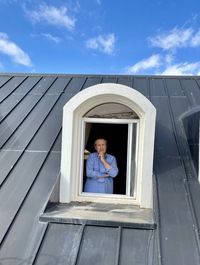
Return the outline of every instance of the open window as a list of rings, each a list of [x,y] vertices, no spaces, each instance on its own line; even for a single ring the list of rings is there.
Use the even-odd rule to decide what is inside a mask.
[[[83,140],[82,146],[84,155],[83,160],[83,175],[80,180],[79,184],[79,194],[86,196],[89,194],[83,193],[83,189],[86,179],[86,163],[89,153],[94,152],[94,141],[100,137],[107,139],[108,143],[108,152],[116,157],[119,172],[117,176],[114,180],[114,187],[113,195],[121,195],[135,198],[136,196],[135,192],[136,182],[136,173],[138,142],[139,118],[134,111],[121,104],[111,103],[106,103],[98,106],[89,111],[83,118],[82,130]],[[95,195],[99,197],[99,194]]]
[[[63,121],[62,144],[61,167],[60,192],[60,202],[82,201],[86,201],[110,203],[135,204],[145,208],[152,208],[152,176],[153,156],[155,125],[155,118],[156,112],[154,107],[149,100],[137,91],[124,85],[114,84],[101,84],[90,87],[80,92],[76,95],[64,106]],[[85,176],[85,163],[89,152],[93,152],[94,139],[100,136],[106,138],[108,142],[108,153],[112,154],[116,157],[119,170],[119,174],[114,181],[114,194],[109,194],[89,193],[83,191]]]

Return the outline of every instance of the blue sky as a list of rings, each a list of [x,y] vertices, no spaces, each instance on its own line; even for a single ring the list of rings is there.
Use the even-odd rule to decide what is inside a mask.
[[[0,72],[48,73],[112,74],[132,74],[141,75],[145,74],[156,75],[200,75],[200,0],[194,0],[68,0],[59,0],[55,1],[47,0],[42,1],[34,0],[0,0]]]

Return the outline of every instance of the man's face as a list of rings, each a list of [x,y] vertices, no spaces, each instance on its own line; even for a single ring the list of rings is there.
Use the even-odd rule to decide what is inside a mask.
[[[97,153],[101,154],[99,153],[105,154],[107,149],[107,144],[105,140],[103,139],[97,139],[95,143],[95,148],[97,152]]]

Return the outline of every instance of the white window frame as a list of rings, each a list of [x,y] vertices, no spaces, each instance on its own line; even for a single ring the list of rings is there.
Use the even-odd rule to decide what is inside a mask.
[[[122,104],[128,107],[136,113],[140,120],[139,127],[138,157],[137,170],[137,191],[136,198],[128,199],[126,198],[122,198],[122,195],[107,195],[106,198],[98,194],[94,194],[94,196],[90,196],[90,201],[109,203],[129,203],[137,205],[143,208],[153,208],[152,191],[153,159],[155,129],[156,109],[146,97],[134,89],[120,84],[105,83],[89,87],[78,93],[65,104],[63,112],[62,148],[61,155],[61,167],[60,190],[60,202],[66,203],[79,200],[81,196],[78,196],[79,178],[82,171],[81,161],[82,151],[82,120],[86,113],[93,108],[101,104],[112,102]]]
[[[107,194],[101,194],[101,195],[93,193],[89,193],[83,192],[83,170],[84,164],[83,166],[84,157],[85,135],[85,128],[86,123],[117,124],[127,124],[128,126],[127,148],[127,160],[126,181],[126,194],[124,195],[117,195],[117,197],[121,197],[127,199],[136,200],[137,188],[137,169],[138,147],[138,143],[139,133],[138,135],[139,127],[139,119],[125,119],[103,118],[83,118],[82,123],[82,141],[81,147],[82,145],[81,154],[81,164],[80,166],[82,170],[81,169],[79,180],[78,190],[77,195],[78,193],[77,200],[80,201],[87,200],[91,200],[94,195],[97,197],[101,196],[102,197],[106,198],[107,197],[116,197],[116,194],[112,194],[108,196]],[[131,169],[132,144],[132,138],[133,124],[136,124],[137,128],[136,129],[136,140],[135,157],[136,169],[135,167],[134,188],[134,194],[132,197],[130,194]]]

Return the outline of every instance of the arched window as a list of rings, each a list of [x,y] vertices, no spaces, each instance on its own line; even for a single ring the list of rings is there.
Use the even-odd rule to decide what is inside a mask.
[[[64,107],[63,116],[62,146],[61,163],[60,196],[60,202],[83,201],[88,201],[114,203],[135,204],[145,208],[152,208],[152,177],[153,157],[155,124],[156,110],[149,100],[137,91],[124,85],[107,83],[93,86],[82,91],[69,100]],[[107,138],[109,151],[116,156],[119,169],[119,174],[114,182],[114,194],[87,193],[83,191],[85,166],[85,162],[88,153],[92,151],[94,139],[101,135]]]

